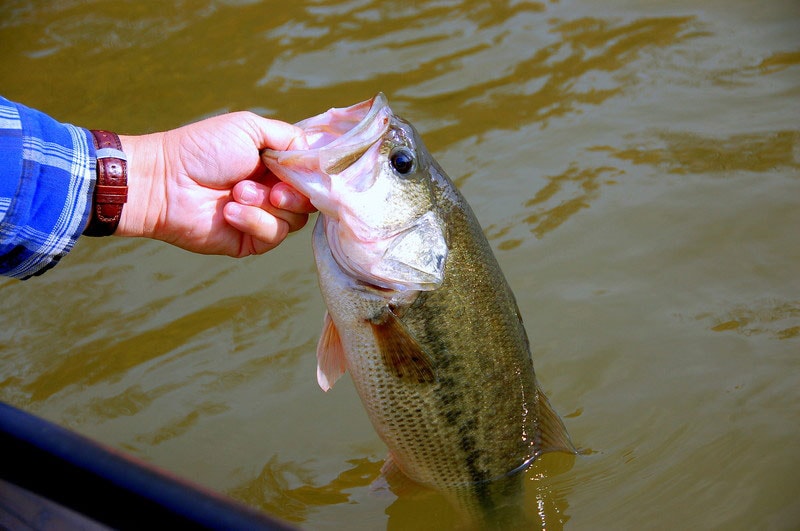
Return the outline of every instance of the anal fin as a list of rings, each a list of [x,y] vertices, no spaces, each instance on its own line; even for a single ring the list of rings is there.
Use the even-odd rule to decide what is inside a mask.
[[[381,468],[379,477],[374,480],[370,486],[370,490],[375,493],[384,493],[388,491],[398,496],[407,496],[421,494],[429,492],[430,488],[414,481],[405,474],[397,464],[395,459],[390,452]]]

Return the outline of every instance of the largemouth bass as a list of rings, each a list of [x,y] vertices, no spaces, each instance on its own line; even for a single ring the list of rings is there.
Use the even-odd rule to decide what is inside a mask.
[[[335,108],[297,124],[306,133],[290,151],[263,151],[262,160],[277,176],[308,196],[320,212],[312,236],[320,286],[327,310],[318,350],[318,383],[326,392],[347,369],[376,431],[389,450],[385,473],[399,472],[416,482],[451,494],[473,513],[490,514],[507,502],[508,478],[516,477],[544,451],[576,452],[563,425],[536,382],[528,340],[515,299],[470,206],[427,150],[413,125],[394,115],[382,93],[374,98],[347,108]]]

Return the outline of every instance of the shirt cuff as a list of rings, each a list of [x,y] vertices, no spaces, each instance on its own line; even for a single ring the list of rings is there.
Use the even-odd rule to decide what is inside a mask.
[[[71,250],[87,224],[96,176],[95,148],[89,131],[69,124],[60,123],[43,113],[0,97],[0,274],[22,279],[41,274],[54,266]]]

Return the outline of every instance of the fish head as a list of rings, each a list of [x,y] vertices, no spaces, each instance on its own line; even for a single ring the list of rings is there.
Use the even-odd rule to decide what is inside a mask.
[[[436,289],[443,281],[448,248],[445,223],[436,199],[436,165],[412,125],[393,114],[383,94],[379,94],[372,99],[347,108],[335,108],[297,124],[305,133],[286,151],[264,150],[261,158],[273,173],[308,197],[321,214],[327,243],[335,260],[343,271],[360,282],[395,291],[422,291]]]

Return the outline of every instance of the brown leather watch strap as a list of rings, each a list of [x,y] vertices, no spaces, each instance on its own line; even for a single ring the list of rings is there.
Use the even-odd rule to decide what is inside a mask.
[[[92,130],[97,154],[97,179],[93,199],[91,218],[88,225],[83,234],[89,236],[107,236],[113,234],[118,225],[124,204],[127,200],[127,160],[124,153],[119,138],[115,133],[101,130]]]

